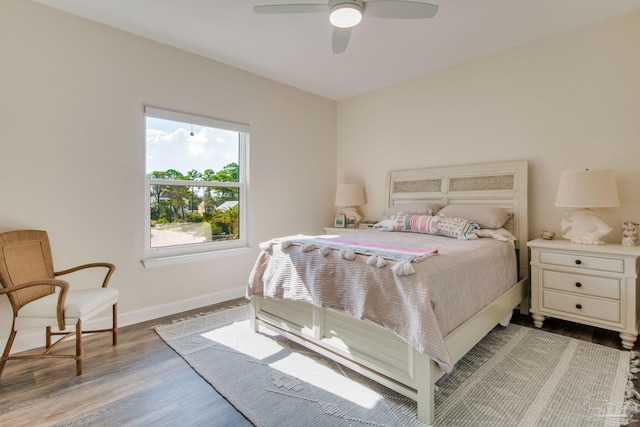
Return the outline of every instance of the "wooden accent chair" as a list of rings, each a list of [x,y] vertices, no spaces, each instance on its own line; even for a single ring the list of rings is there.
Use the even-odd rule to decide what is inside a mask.
[[[117,345],[117,308],[118,290],[106,287],[116,267],[111,263],[92,263],[82,265],[62,271],[54,272],[52,255],[49,240],[46,231],[32,230],[21,230],[0,233],[0,295],[7,294],[13,310],[13,322],[11,331],[0,362],[0,377],[7,360],[42,358],[73,358],[76,362],[76,376],[82,373],[82,333],[111,332],[113,345]],[[30,329],[38,327],[46,327],[46,347],[44,353],[35,355],[10,356],[10,351],[18,330]],[[94,267],[101,267],[107,269],[101,288],[71,290],[68,282],[55,277]],[[82,331],[82,322],[112,306],[112,328],[87,331]],[[55,347],[65,339],[75,335],[75,354],[52,354]],[[63,335],[52,344],[52,335]],[[74,326],[75,330],[69,332],[65,330],[67,326]],[[52,326],[57,326],[60,332],[52,332]]]

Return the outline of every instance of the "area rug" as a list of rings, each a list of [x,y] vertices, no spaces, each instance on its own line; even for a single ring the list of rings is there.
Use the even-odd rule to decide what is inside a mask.
[[[417,417],[415,402],[321,356],[266,330],[258,334],[252,332],[248,322],[249,306],[242,306],[198,316],[155,328],[160,337],[251,422],[257,426],[425,426]],[[615,426],[626,423],[629,411],[624,399],[632,353],[516,325],[498,326],[456,364],[454,371],[437,384],[434,426]]]

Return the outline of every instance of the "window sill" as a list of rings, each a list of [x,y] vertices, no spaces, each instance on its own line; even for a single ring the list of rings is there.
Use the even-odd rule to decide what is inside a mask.
[[[158,257],[153,257],[142,259],[141,262],[145,268],[151,268],[186,263],[203,261],[230,256],[234,256],[248,254],[251,252],[251,248],[246,247],[220,250],[178,255]]]

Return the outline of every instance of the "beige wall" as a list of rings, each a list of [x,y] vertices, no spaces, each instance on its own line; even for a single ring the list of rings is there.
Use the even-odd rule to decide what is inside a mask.
[[[562,170],[611,169],[615,170],[622,207],[601,210],[603,217],[615,230],[606,240],[620,241],[619,223],[624,220],[640,221],[640,16],[636,13],[544,40],[341,102],[338,107],[338,181],[362,181],[366,186],[367,205],[362,208],[368,218],[377,219],[385,206],[385,172],[391,170],[492,161],[525,159],[529,161],[529,230],[531,238],[538,236],[541,230],[550,229],[559,234],[562,209],[554,207],[558,178]]]
[[[2,202],[0,206],[0,231],[28,228],[48,229],[58,270],[86,262],[104,260],[118,265],[111,283],[121,291],[119,306],[122,325],[243,295],[244,287],[258,251],[257,244],[271,237],[300,232],[319,233],[332,216],[336,176],[336,103],[148,40],[24,0],[3,0],[0,6],[0,134],[0,169],[2,176]],[[146,269],[142,266],[144,210],[144,129],[143,103],[251,125],[249,219],[250,252],[214,260]],[[8,336],[10,307],[3,295],[0,300],[0,343]]]

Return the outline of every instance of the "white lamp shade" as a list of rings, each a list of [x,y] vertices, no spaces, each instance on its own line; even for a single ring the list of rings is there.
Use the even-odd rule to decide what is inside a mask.
[[[614,174],[612,170],[587,170],[583,171],[566,171],[561,174],[555,205],[558,207],[573,208],[593,208],[616,207],[620,205],[616,183]]]
[[[356,206],[362,206],[365,202],[364,198],[363,187],[359,184],[339,184],[337,188],[335,200],[335,206],[343,207]]]

